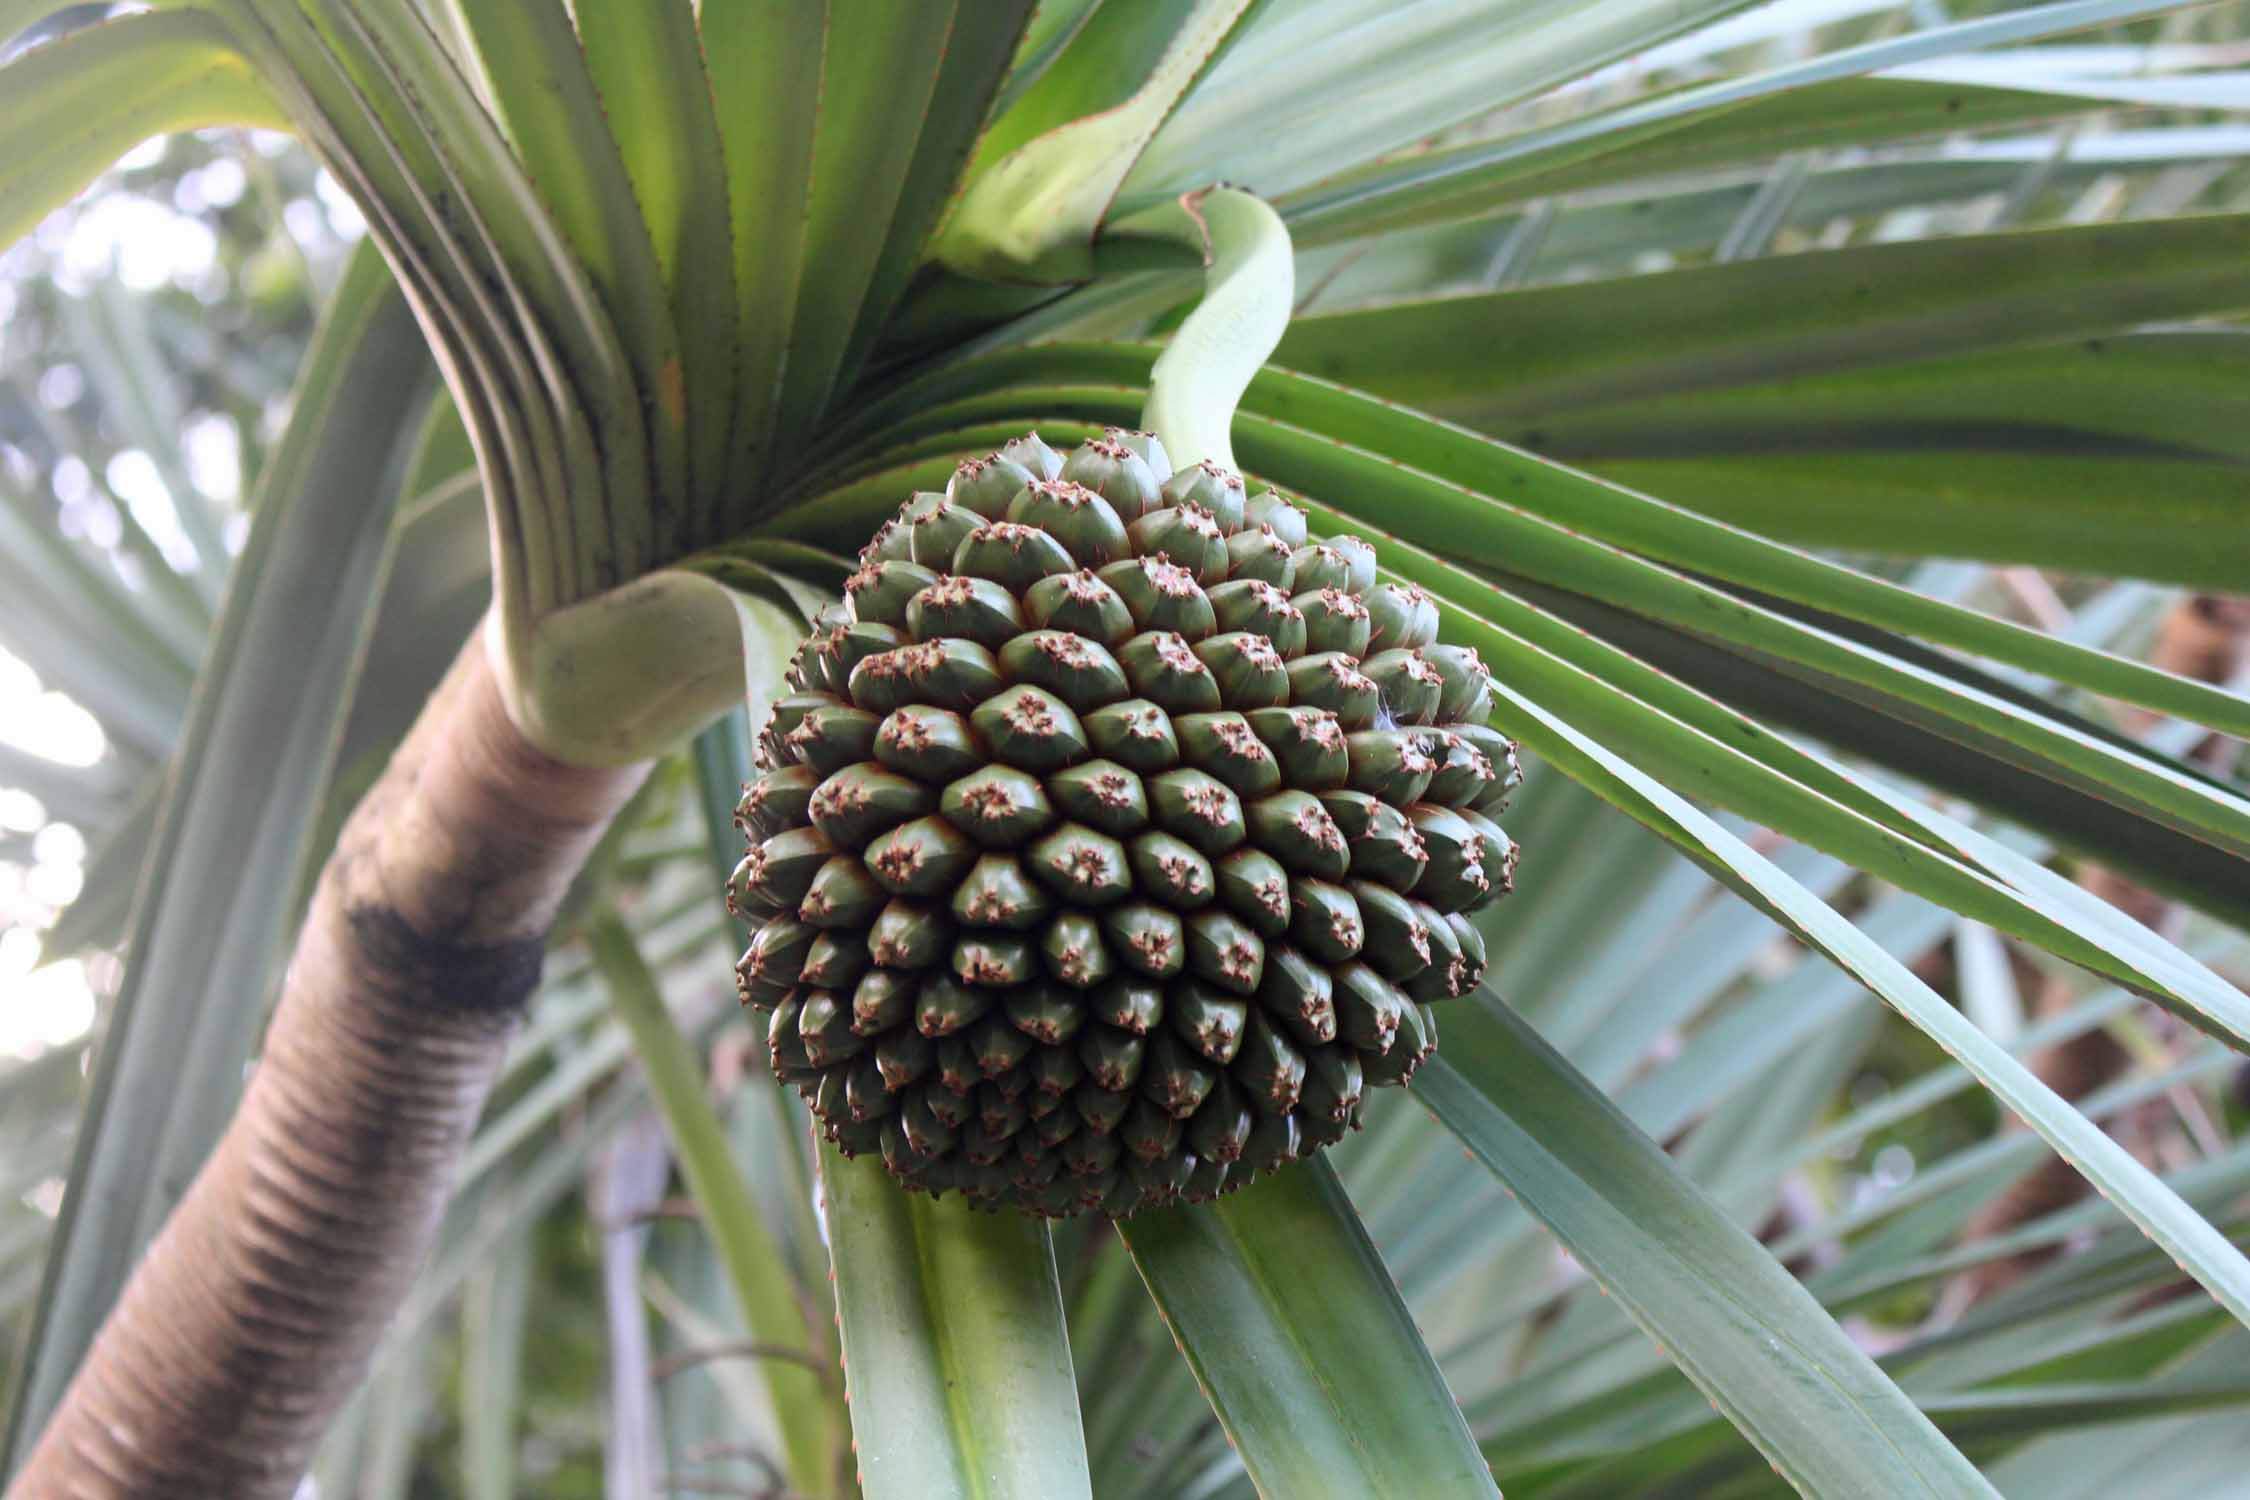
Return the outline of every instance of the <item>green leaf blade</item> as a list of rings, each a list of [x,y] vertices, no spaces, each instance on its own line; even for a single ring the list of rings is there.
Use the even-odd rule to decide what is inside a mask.
[[[1487,992],[1442,1012],[1442,1051],[1416,1075],[1412,1091],[1504,1182],[1517,1200],[1546,1226],[1800,1492],[1824,1497],[1991,1496],[1991,1487],[1785,1269],[1720,1209],[1525,1021]]]
[[[1018,1214],[978,1212],[957,1196],[941,1201],[903,1191],[874,1159],[849,1161],[825,1144],[819,1156],[862,1489],[869,1500],[1065,1500],[1092,1495],[1053,1249],[1045,1225]]]
[[[1622,487],[1662,496],[1684,507],[1786,542],[1894,556],[1959,558],[2001,565],[2028,565],[2098,576],[2122,576],[2234,592],[2250,584],[2250,514],[2243,465],[2159,454],[2010,452],[1949,445],[1946,434],[1908,434],[1906,447],[1883,445],[1834,453],[1768,452],[1757,457],[1590,457],[1580,461]]]
[[[834,384],[846,391],[868,360],[892,313],[920,269],[934,232],[958,197],[967,163],[993,112],[1011,60],[1036,11],[1047,9],[1031,0],[960,5],[947,40],[931,99],[882,249],[871,272]]]
[[[958,5],[879,0],[873,4],[833,13],[822,53],[803,224],[804,245],[778,399],[775,433],[781,460],[791,462],[807,444],[836,387],[856,321],[884,249],[938,85]]]
[[[1958,1061],[2005,1106],[2026,1122],[2236,1318],[2250,1324],[2250,1258],[2127,1151],[1922,983],[1907,967],[1773,865],[1673,792],[1537,703],[1503,684],[1497,690],[1500,718],[1535,752],[1683,849],[1789,930],[1868,986]]]
[[[588,63],[568,13],[559,0],[461,0],[461,9],[514,148],[550,214],[603,302],[632,366],[640,406],[647,412],[650,474],[606,498],[609,511],[644,523],[620,541],[646,539],[647,553],[617,558],[624,579],[692,546],[696,539],[686,508],[688,465],[687,403],[680,344],[655,246],[616,139],[609,131]]]
[[[723,491],[736,362],[734,260],[729,200],[717,187],[725,181],[724,154],[692,10],[684,4],[647,4],[634,0],[579,0],[574,11],[590,72],[667,286],[680,363],[677,374],[684,402],[692,525],[698,536],[716,535],[708,517]]]
[[[1277,364],[1445,412],[1466,391],[1489,392],[1479,409],[1517,421],[1633,397],[1674,394],[1990,348],[2057,343],[2152,321],[2235,311],[2250,302],[2250,214],[2219,214],[1861,246],[1478,296],[1448,297],[1298,320],[1276,353]],[[1508,374],[1504,397],[1490,386],[1495,371]]]
[[[821,71],[804,60],[821,56],[829,41],[830,18],[825,4],[707,6],[700,18],[700,33],[725,155],[734,260],[738,370],[735,378],[727,482],[731,492],[759,492],[772,472],[782,381],[807,255],[806,224],[820,106]]]
[[[1279,1500],[1322,1500],[1326,1497],[1498,1498],[1498,1490],[1454,1399],[1331,1167],[1318,1159],[1296,1165],[1207,1205],[1144,1212],[1117,1226],[1260,1494]]]

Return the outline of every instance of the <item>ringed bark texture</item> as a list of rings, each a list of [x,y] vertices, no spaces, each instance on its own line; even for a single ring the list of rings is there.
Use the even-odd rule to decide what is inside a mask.
[[[360,1379],[376,1340],[425,1261],[460,1158],[539,969],[547,931],[571,879],[646,770],[589,770],[558,763],[529,744],[508,719],[480,639],[472,639],[379,780],[348,820],[320,881],[257,1067],[229,1129],[135,1272],[14,1485],[8,1500],[115,1500],[119,1497],[289,1497],[325,1427]]]

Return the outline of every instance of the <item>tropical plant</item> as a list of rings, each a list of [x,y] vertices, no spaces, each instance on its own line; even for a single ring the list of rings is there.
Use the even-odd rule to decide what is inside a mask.
[[[633,4],[577,0],[195,0],[90,23],[48,0],[7,0],[0,32],[42,31],[0,68],[0,235],[14,240],[150,133],[239,124],[294,132],[356,203],[368,233],[329,291],[220,600],[222,545],[179,470],[170,486],[204,568],[118,567],[16,504],[0,629],[125,750],[84,779],[8,758],[98,834],[85,888],[47,944],[123,949],[57,1221],[6,1206],[0,1308],[29,1305],[8,1441],[17,1494],[196,1494],[391,1493],[432,1369],[431,1314],[466,1286],[458,1367],[466,1491],[508,1494],[546,1212],[589,1174],[609,1350],[609,1485],[816,1495],[1482,1495],[1853,1494],[2206,1495],[2242,1466],[2249,1166],[2214,1087],[2250,1034],[2241,988],[2250,801],[2234,768],[2186,752],[2250,728],[2242,695],[2133,659],[2174,590],[2241,588],[2250,566],[2236,397],[2250,276],[2234,74],[2244,9],[2078,0],[2026,4],[1277,0]],[[1491,722],[1526,750],[1524,890],[1479,915],[1487,984],[1432,1008],[1438,1052],[1336,1149],[1207,1202],[1059,1225],[899,1191],[878,1163],[821,1146],[729,1014],[719,887],[742,848],[732,817],[785,665],[885,516],[1033,426],[1059,447],[1146,423],[1181,464],[1208,457],[1290,497],[1323,537],[1354,531],[1491,671]],[[138,449],[165,456],[183,405],[146,330],[118,315],[75,335]],[[0,1074],[13,1192],[51,1175],[68,1050]],[[1964,1221],[2052,1147],[2102,1194],[1989,1239],[1956,1242]],[[2024,1062],[2034,1047],[2101,1028],[2139,1044],[2144,1066],[2073,1104]],[[1935,1163],[1880,1197],[1800,1201],[1842,1153],[1918,1129]],[[2199,1150],[2149,1165],[2102,1127],[2146,1099],[2174,1100]],[[1924,1300],[1963,1268],[2065,1244],[2071,1251],[1967,1311]],[[2086,864],[2127,876],[2182,913],[2166,938],[2073,883]],[[2047,588],[2042,568],[2082,575],[2039,629],[1985,590]],[[2075,1000],[2023,1025],[2011,958]],[[660,1312],[668,1383],[658,1463],[645,1297]],[[2031,1130],[1996,1134],[1933,1110],[1996,1104]],[[1877,1050],[1897,1089],[1836,1106]],[[1956,961],[1950,996],[1915,965],[1943,939]],[[675,1160],[696,1224],[662,1222]],[[584,939],[540,978],[551,932]]]

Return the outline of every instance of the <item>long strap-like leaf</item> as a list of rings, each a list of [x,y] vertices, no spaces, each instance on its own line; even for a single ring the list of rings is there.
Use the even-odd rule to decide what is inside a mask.
[[[1827,1497],[1989,1496],[1991,1488],[1793,1277],[1697,1187],[1595,1087],[1499,1000],[1487,993],[1441,1012],[1442,1052],[1415,1077],[1414,1092],[1558,1239],[1801,1492]]]
[[[1316,1158],[1206,1205],[1150,1211],[1120,1222],[1118,1228],[1253,1481],[1268,1500],[1445,1500],[1450,1496],[1497,1500],[1498,1491],[1453,1397],[1331,1167]]]
[[[849,1161],[825,1145],[820,1160],[861,1487],[868,1500],[1068,1500],[1092,1495],[1053,1250],[1044,1224],[1024,1216],[976,1211],[957,1195],[942,1202],[901,1190],[872,1159]]]
[[[1865,935],[1679,796],[1523,694],[1501,686],[1501,712],[1528,745],[1697,858],[1790,930],[1874,990],[1960,1062],[2004,1104],[2038,1132],[2236,1317],[2250,1324],[2250,1260],[2143,1165]]]
[[[200,11],[182,11],[123,16],[46,43],[0,70],[0,94],[8,103],[0,113],[0,247],[15,242],[51,210],[70,200],[127,150],[153,135],[226,124],[282,128],[287,120],[221,25]]]
[[[356,252],[315,338],[286,437],[264,473],[249,544],[238,561],[144,874],[121,989],[86,1112],[11,1425],[11,1447],[20,1454],[51,1412],[133,1265],[227,1124],[264,1014],[260,1006],[294,902],[389,555],[393,495],[436,375],[415,322],[379,256],[369,245]]]

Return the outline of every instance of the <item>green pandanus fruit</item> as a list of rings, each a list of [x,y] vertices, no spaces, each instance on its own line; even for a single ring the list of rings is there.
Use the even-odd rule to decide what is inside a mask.
[[[1333,1144],[1359,1120],[1367,1088],[1405,1083],[1436,1045],[1435,1007],[1479,983],[1485,943],[1466,915],[1511,888],[1517,849],[1494,820],[1519,778],[1513,745],[1489,724],[1489,679],[1474,651],[1438,643],[1439,612],[1420,590],[1378,580],[1375,549],[1355,537],[1311,538],[1303,510],[1208,461],[1174,471],[1155,437],[1113,429],[1062,457],[1033,435],[958,468],[945,494],[915,494],[869,544],[846,590],[795,656],[738,812],[750,846],[729,887],[734,910],[760,927],[737,969],[743,1001],[764,1014],[772,1064],[844,1153],[874,1152],[908,1186],[1051,1217],[1208,1198]]]

